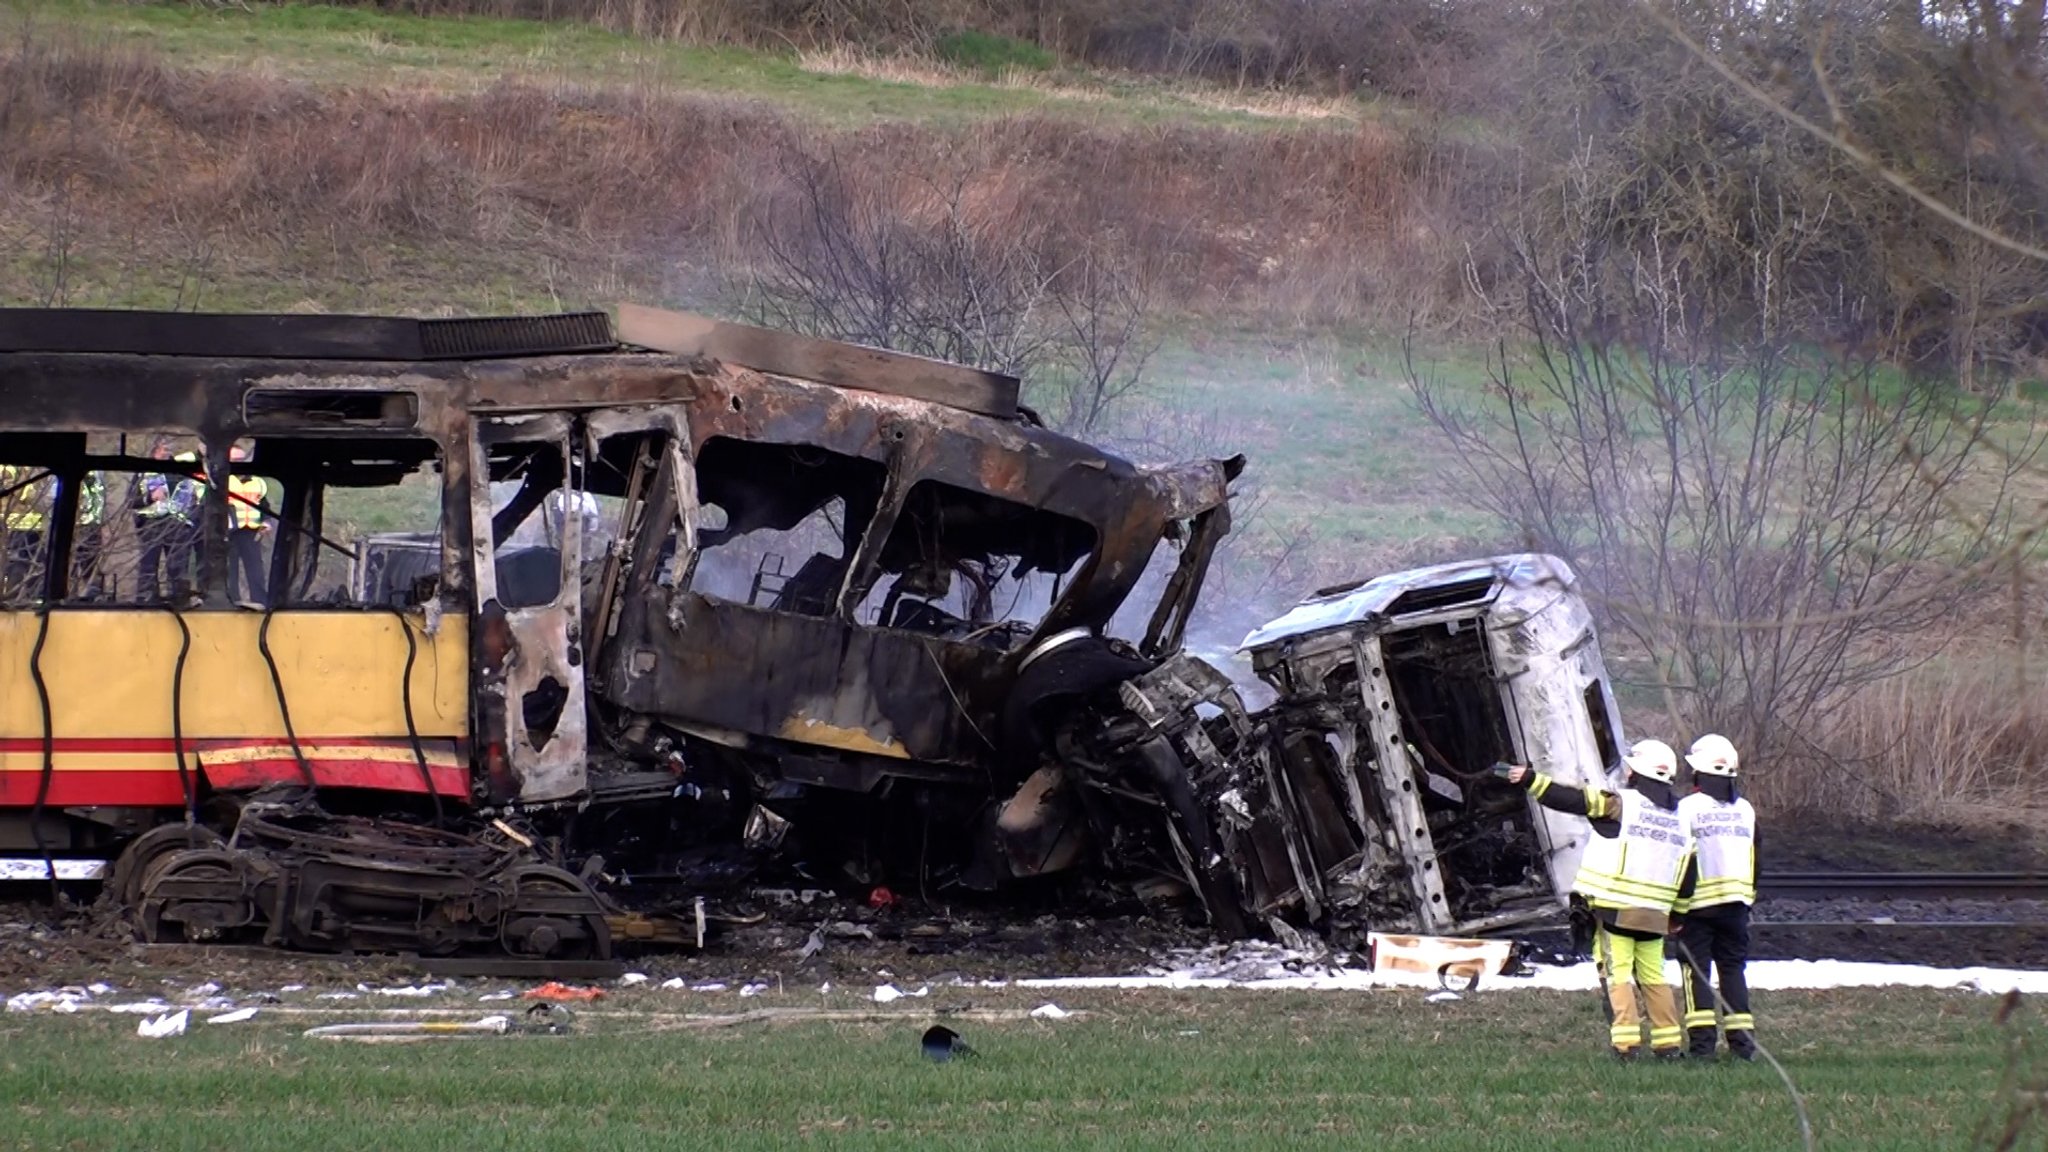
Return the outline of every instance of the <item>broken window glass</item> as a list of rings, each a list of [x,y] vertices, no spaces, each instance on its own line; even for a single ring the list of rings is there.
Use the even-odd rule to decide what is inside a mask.
[[[571,532],[576,533],[585,556],[593,543],[583,534],[601,527],[601,513],[588,493],[570,484],[566,446],[559,442],[510,441],[493,444],[490,451],[493,558],[498,599],[509,609],[555,604],[563,589],[565,545]]]
[[[1012,647],[1031,635],[1092,555],[1096,538],[1091,526],[1069,517],[934,480],[922,480],[911,488],[878,560],[882,574],[861,604],[858,623]]]
[[[279,546],[298,550],[298,575],[275,603],[285,603],[300,595],[313,601],[404,607],[425,603],[435,597],[441,580],[444,484],[438,446],[427,439],[399,441],[331,442],[301,446],[296,454],[302,462],[317,452],[328,456],[320,465],[321,482],[284,488]],[[354,555],[346,557],[307,532],[315,532],[348,547]],[[259,457],[283,446],[263,443]]]
[[[719,437],[706,441],[697,457],[697,483],[700,506],[697,561],[687,580],[692,590],[721,600],[812,616],[831,615],[857,543],[879,504],[886,473],[881,464],[811,446],[758,443]]]

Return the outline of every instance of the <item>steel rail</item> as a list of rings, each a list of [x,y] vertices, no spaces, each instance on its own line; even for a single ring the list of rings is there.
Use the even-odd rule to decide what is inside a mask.
[[[2048,875],[2028,872],[1766,872],[1757,877],[1760,894],[1779,898],[1817,900],[1865,899],[1870,900],[1960,898],[1993,899],[2048,898]]]

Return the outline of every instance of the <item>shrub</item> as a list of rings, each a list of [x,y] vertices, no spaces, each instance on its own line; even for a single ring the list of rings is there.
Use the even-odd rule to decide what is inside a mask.
[[[974,30],[959,30],[941,37],[934,45],[934,52],[943,61],[956,67],[990,77],[1016,71],[1039,72],[1050,70],[1056,62],[1052,54],[1043,47],[1010,37]]]

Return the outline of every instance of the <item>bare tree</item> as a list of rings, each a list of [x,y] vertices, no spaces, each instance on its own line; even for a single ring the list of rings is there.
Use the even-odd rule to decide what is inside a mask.
[[[1054,272],[1043,252],[1041,235],[1013,220],[988,220],[972,210],[966,178],[901,173],[892,183],[850,172],[835,152],[819,157],[797,156],[785,167],[783,187],[759,216],[759,231],[768,259],[748,283],[753,309],[769,323],[835,338],[960,362],[1019,376],[1041,363],[1053,338],[1046,320]]]
[[[797,157],[784,169],[782,185],[756,216],[766,260],[746,273],[743,288],[749,312],[766,324],[959,362],[1026,378],[1028,399],[1042,407],[1057,426],[1080,433],[1094,429],[1110,409],[1138,392],[1155,345],[1147,333],[1150,287],[1119,236],[1078,239],[1064,234],[1054,219],[991,207],[996,199],[966,174],[902,173],[871,165],[854,170],[833,153]]]
[[[1145,328],[1151,309],[1149,286],[1127,248],[1113,240],[1089,244],[1081,255],[1063,267],[1053,281],[1053,298],[1063,325],[1055,340],[1064,411],[1063,428],[1079,433],[1093,432],[1108,410],[1139,391],[1146,366],[1160,345]]]
[[[2039,455],[2033,433],[1991,423],[1991,401],[1901,379],[1867,359],[1812,346],[1793,318],[1781,285],[1819,224],[1783,206],[1758,208],[1745,227],[1752,276],[1741,286],[1696,275],[1691,261],[1664,255],[1682,250],[1679,221],[1636,251],[1612,247],[1590,215],[1543,234],[1527,227],[1506,239],[1507,273],[1490,299],[1515,321],[1491,363],[1484,401],[1424,378],[1410,362],[1412,388],[1475,484],[1474,498],[1541,548],[1563,554],[1585,577],[1606,625],[1625,635],[1685,731],[1723,730],[1763,763],[1801,743],[1848,689],[1907,668],[1931,654],[1925,638],[1964,593],[1995,575],[1993,564],[2017,557],[2013,479]]]

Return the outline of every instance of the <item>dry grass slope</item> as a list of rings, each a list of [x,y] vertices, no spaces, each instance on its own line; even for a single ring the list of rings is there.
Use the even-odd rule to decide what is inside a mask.
[[[1321,320],[1352,319],[1379,306],[1407,308],[1414,295],[1407,269],[1441,263],[1446,293],[1456,285],[1416,208],[1418,171],[1382,129],[1246,132],[1196,127],[1098,127],[1038,116],[1004,118],[944,131],[902,122],[824,129],[762,105],[640,88],[502,83],[473,94],[318,88],[241,72],[199,72],[172,68],[146,52],[46,31],[17,29],[0,42],[0,218],[0,294],[12,299],[105,300],[137,279],[204,258],[231,304],[289,305],[319,281],[355,286],[327,304],[429,310],[478,300],[378,300],[372,282],[419,283],[414,265],[451,261],[467,273],[431,279],[495,286],[526,276],[564,298],[705,283],[760,256],[759,219],[805,161],[837,153],[861,160],[841,169],[897,202],[917,185],[967,181],[991,228],[1042,221],[1055,248],[1117,238],[1157,277],[1164,303],[1177,308],[1247,308]]]

